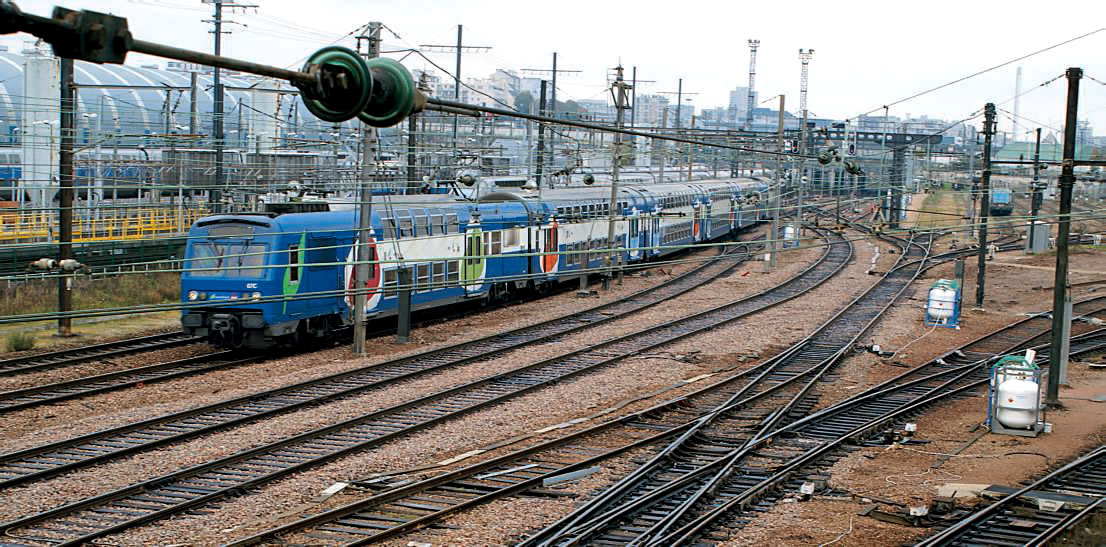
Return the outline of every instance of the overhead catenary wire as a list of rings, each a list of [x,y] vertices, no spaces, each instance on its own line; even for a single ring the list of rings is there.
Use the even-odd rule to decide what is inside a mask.
[[[1001,68],[1046,52],[1051,50],[1096,34],[1106,30],[1106,26],[1045,47],[1001,63],[919,92],[898,100],[887,103],[853,117],[860,118],[889,107],[897,105],[951,86]]]

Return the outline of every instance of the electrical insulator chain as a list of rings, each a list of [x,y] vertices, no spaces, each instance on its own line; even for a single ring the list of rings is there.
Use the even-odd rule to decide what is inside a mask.
[[[25,14],[13,3],[0,0],[0,34],[26,32],[50,43],[56,56],[97,63],[122,64],[128,52],[137,52],[285,80],[298,88],[309,111],[326,122],[337,123],[356,118],[373,127],[390,127],[426,106],[427,96],[416,89],[414,80],[406,68],[395,60],[384,58],[366,60],[349,48],[333,46],[324,48],[311,55],[300,72],[134,39],[129,30],[126,18],[85,10],[78,11],[55,7],[51,18]]]

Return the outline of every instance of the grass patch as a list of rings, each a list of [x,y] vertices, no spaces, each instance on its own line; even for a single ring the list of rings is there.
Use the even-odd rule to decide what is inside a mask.
[[[927,194],[918,209],[915,219],[915,227],[921,229],[934,229],[955,227],[963,223],[963,219],[957,216],[963,213],[963,207],[956,198],[956,194],[945,190],[938,190]]]
[[[73,302],[75,310],[88,310],[176,302],[180,299],[179,273],[151,273],[123,274],[115,276],[94,278],[78,276],[73,279]],[[7,287],[0,288],[0,316],[6,316],[57,311],[58,280],[54,279],[31,281]]]
[[[33,334],[21,332],[7,334],[5,342],[5,349],[9,352],[31,350],[35,345],[36,340]]]

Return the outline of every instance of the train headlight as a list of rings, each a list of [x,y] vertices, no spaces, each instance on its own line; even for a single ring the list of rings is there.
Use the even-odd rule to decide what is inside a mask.
[[[207,299],[207,295],[206,292],[200,292],[199,295],[199,300],[205,300]]]
[[[261,292],[253,292],[250,297],[254,300],[260,300],[262,296]]]
[[[187,293],[187,297],[189,301],[195,301],[199,298],[199,294],[196,290],[192,290]]]

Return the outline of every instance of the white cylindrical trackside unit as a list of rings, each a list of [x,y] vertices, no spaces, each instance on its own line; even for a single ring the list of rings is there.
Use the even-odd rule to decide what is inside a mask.
[[[791,224],[783,226],[783,247],[796,247],[798,243],[797,231],[795,225]]]
[[[60,70],[58,58],[54,57],[48,45],[44,43],[28,43],[24,51],[24,76],[22,124],[21,128],[22,164],[19,197],[25,192],[30,198],[32,207],[39,208],[50,207],[57,191],[60,141],[60,115],[59,108],[60,86]]]
[[[1031,429],[1036,425],[1037,409],[1039,403],[1040,385],[1019,375],[1007,374],[1009,375],[999,375],[997,379],[999,383],[996,389],[996,419],[1005,427],[1013,429]]]
[[[945,285],[936,285],[929,290],[927,301],[927,312],[931,320],[937,322],[951,318],[954,314],[957,300],[957,292],[953,287]]]
[[[277,104],[277,100],[280,95],[272,90],[281,88],[281,82],[269,79],[262,79],[258,83],[255,90],[250,91],[250,100],[248,121],[250,130],[250,153],[268,153],[272,151],[279,136]],[[292,96],[287,96],[282,99],[286,101]]]

